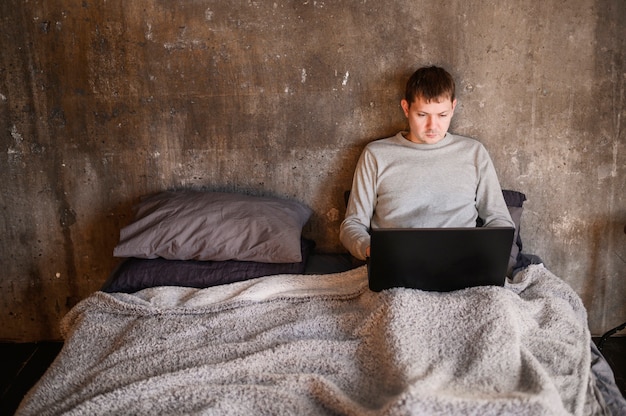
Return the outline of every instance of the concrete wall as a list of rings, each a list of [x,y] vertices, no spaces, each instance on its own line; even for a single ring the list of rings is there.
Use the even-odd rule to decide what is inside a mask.
[[[316,212],[304,231],[325,252],[341,251],[337,231],[344,212],[342,192],[349,188],[356,159],[366,142],[389,135],[406,126],[399,104],[405,80],[419,65],[445,65],[458,81],[459,105],[451,131],[480,139],[490,151],[504,188],[520,190],[529,196],[521,227],[525,251],[540,255],[552,271],[576,288],[588,308],[590,327],[596,335],[626,320],[626,237],[624,109],[626,14],[623,0],[451,1],[437,2],[399,0],[325,1],[321,0],[275,1],[160,0],[132,1],[5,0],[0,3],[0,160],[0,264],[0,339],[26,341],[59,338],[58,322],[71,306],[100,287],[117,261],[111,256],[121,228],[130,221],[131,207],[143,194],[174,187],[220,189],[291,197],[306,202]]]

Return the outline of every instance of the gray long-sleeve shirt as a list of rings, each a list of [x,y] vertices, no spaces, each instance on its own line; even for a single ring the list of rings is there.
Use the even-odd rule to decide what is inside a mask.
[[[405,139],[401,132],[394,136],[369,143],[362,153],[356,168],[345,218],[340,227],[340,241],[356,258],[365,259],[365,250],[370,244],[369,228],[410,228],[475,227],[478,216],[484,221],[484,226],[496,226],[515,227],[507,209],[493,164],[484,146],[476,140],[448,133],[442,140],[435,144],[418,144]]]

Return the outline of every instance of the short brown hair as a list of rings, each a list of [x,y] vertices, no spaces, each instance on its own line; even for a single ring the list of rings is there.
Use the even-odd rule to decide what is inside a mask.
[[[425,101],[429,102],[433,100],[437,101],[441,98],[448,98],[453,102],[455,98],[455,83],[451,75],[445,69],[434,66],[420,68],[414,72],[407,82],[405,93],[405,99],[409,104],[415,101],[418,97],[422,97]]]

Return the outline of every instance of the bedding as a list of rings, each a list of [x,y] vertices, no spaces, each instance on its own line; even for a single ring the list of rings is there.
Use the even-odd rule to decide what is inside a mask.
[[[510,215],[515,225],[515,231],[509,262],[509,266],[506,275],[511,276],[519,269],[525,267],[523,264],[522,251],[523,247],[520,233],[521,223],[521,219],[523,211],[523,203],[527,200],[526,195],[520,192],[512,190],[501,190]]]
[[[310,257],[315,244],[312,240],[302,238],[300,245],[302,261],[290,263],[271,263],[233,260],[219,261],[170,260],[161,258],[153,259],[130,258],[123,260],[112,273],[101,290],[105,292],[123,292],[130,293],[150,287],[161,286],[183,286],[199,288],[205,288],[264,276],[280,274],[301,274],[305,272]]]
[[[233,193],[182,190],[164,192],[144,197],[135,208],[136,212],[133,222],[121,230],[119,243],[114,249],[114,256],[153,259],[158,257],[173,260],[206,260],[219,261],[232,260],[274,263],[292,263],[301,261],[300,242],[302,229],[312,213],[311,209],[300,202],[273,197],[264,197]]]
[[[152,287],[133,294],[97,292],[74,307],[61,323],[66,342],[59,356],[21,404],[17,415],[94,414],[286,414],[402,415],[413,414],[466,414],[581,415],[610,414],[591,370],[590,336],[582,301],[568,285],[541,265],[530,265],[501,287],[478,287],[445,294],[398,288],[377,293],[367,290],[367,267],[323,275],[273,275],[205,289],[182,287]]]

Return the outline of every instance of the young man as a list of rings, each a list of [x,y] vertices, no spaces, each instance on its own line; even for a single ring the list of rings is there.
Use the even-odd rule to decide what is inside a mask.
[[[345,219],[340,227],[340,241],[356,257],[363,260],[370,255],[369,228],[412,228],[475,227],[478,216],[482,219],[485,226],[514,226],[503,198],[501,188],[494,168],[486,149],[476,140],[447,133],[456,105],[454,81],[448,72],[441,68],[432,66],[418,69],[407,82],[405,98],[400,102],[409,125],[409,131],[403,131],[391,137],[369,143],[361,154],[354,176]]]

